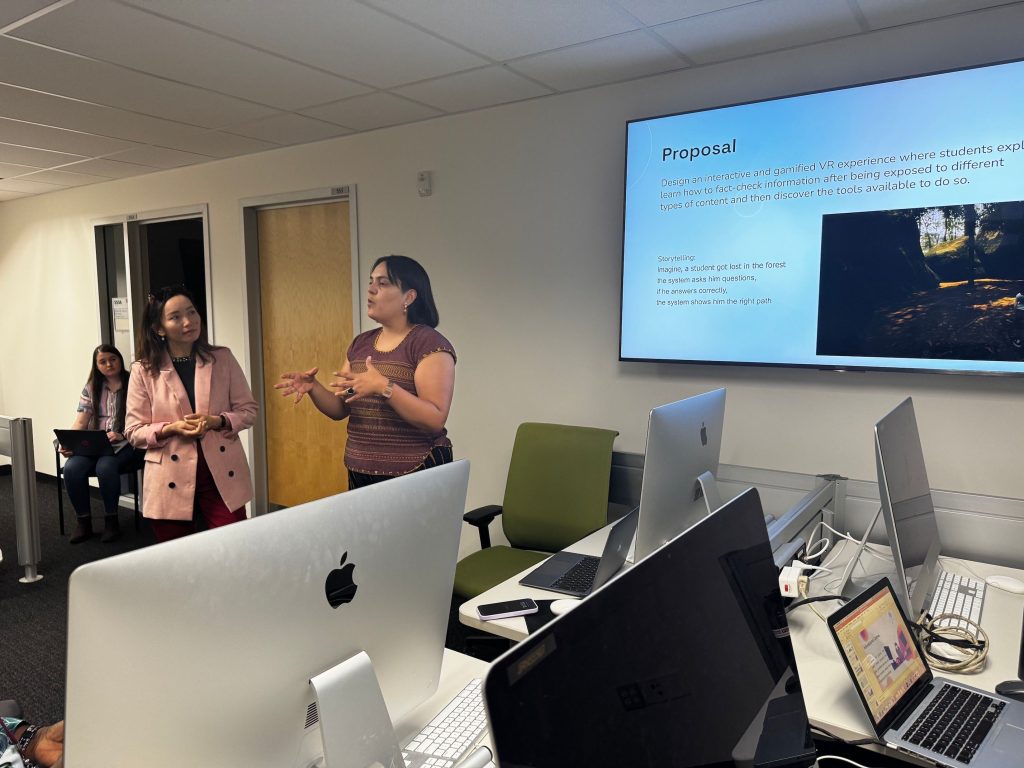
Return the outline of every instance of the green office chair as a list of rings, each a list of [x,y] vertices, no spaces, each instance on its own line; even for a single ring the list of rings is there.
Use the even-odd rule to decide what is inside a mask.
[[[502,506],[490,505],[467,512],[463,518],[479,530],[481,550],[462,559],[457,565],[454,586],[455,595],[470,599],[606,525],[613,442],[618,433],[612,430],[541,423],[523,423],[517,429]],[[489,523],[500,513],[504,532],[511,546],[490,546]]]

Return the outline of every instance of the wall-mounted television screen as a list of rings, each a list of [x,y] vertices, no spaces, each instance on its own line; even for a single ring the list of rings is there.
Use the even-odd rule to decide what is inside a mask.
[[[1024,374],[1024,63],[1020,61],[629,122],[627,130],[620,348],[621,360],[665,361],[1012,374]]]

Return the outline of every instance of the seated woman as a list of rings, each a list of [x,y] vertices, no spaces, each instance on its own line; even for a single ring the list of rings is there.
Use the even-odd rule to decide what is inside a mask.
[[[124,435],[128,373],[125,369],[122,355],[114,346],[102,344],[93,351],[91,370],[80,398],[72,429],[100,429],[105,431],[114,451],[113,456],[93,457],[74,455],[62,447],[59,451],[68,458],[63,471],[64,482],[77,518],[76,528],[70,540],[72,544],[81,543],[93,535],[89,487],[89,476],[97,476],[105,511],[105,524],[101,542],[112,542],[120,535],[117,511],[121,489],[120,474],[131,466],[138,466],[139,452],[129,444]]]

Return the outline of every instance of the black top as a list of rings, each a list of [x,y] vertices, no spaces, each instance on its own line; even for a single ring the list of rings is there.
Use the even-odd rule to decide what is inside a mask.
[[[172,358],[172,363],[187,393],[190,405],[193,413],[195,412],[195,372],[196,366],[194,357],[190,357],[184,360]]]

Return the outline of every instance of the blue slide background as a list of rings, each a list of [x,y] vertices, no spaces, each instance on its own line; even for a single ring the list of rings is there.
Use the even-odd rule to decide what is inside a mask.
[[[836,357],[816,356],[821,219],[824,214],[1024,199],[1024,151],[999,154],[995,147],[1024,140],[1024,62],[1008,64],[634,122],[628,124],[622,301],[621,358],[631,359],[743,362],[851,367],[879,367],[1024,372],[1024,364],[1018,362]],[[815,163],[813,171],[702,183],[694,186],[750,182],[913,167],[964,160],[984,161],[1005,157],[1005,167],[900,177],[911,180],[968,177],[970,184],[756,202],[662,211],[659,204],[745,195],[745,191],[662,200],[661,192],[687,188],[663,186],[662,180]],[[692,255],[692,265],[785,261],[785,269],[729,269],[699,273],[705,275],[753,274],[757,282],[726,282],[727,294],[656,296],[657,288],[697,288],[703,285],[658,286],[657,279],[688,274],[658,274],[659,256]],[[736,140],[736,153],[662,161],[662,149],[727,143]],[[656,306],[656,299],[771,297],[768,305]],[[899,154],[978,146],[992,144],[993,153],[900,162]],[[896,178],[869,179],[759,190],[759,194],[897,182]],[[896,155],[897,163],[822,170],[821,162]]]

